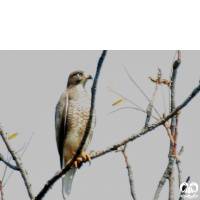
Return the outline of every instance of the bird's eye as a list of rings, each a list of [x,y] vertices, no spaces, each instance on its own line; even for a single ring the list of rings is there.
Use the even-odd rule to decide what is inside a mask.
[[[76,77],[82,77],[82,74],[80,73],[75,74],[78,76]]]

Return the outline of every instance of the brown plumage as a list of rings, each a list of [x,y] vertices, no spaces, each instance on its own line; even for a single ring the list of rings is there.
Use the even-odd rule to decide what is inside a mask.
[[[87,80],[92,78],[89,76],[85,76],[83,71],[76,71],[71,73],[69,77],[66,91],[62,94],[60,99],[56,107],[55,123],[57,144],[60,157],[61,168],[63,168],[67,163],[73,156],[73,154],[77,149],[82,139],[88,121],[91,104],[91,100],[86,91],[84,87]],[[73,168],[68,171],[63,179],[63,195],[65,199],[70,194],[72,181],[76,170],[77,169]],[[91,128],[90,133],[86,142],[84,146],[83,151],[85,152],[90,142],[94,128],[95,124],[95,115],[94,115]]]

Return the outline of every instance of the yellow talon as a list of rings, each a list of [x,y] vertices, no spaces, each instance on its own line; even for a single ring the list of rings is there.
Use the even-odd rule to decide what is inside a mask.
[[[81,151],[81,155],[84,160],[86,160],[86,156],[84,152],[85,151]]]
[[[83,161],[82,158],[77,158],[77,161],[82,162]]]
[[[91,159],[89,155],[87,154],[84,155],[87,157],[87,158],[90,163],[91,161]]]
[[[89,155],[93,154],[91,153],[95,151],[93,150],[91,150],[88,155]]]
[[[78,168],[78,165],[76,160],[74,163],[74,167],[77,168]]]

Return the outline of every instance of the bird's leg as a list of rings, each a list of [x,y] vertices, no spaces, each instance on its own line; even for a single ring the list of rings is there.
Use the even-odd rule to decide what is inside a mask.
[[[81,158],[77,158],[75,162],[74,160],[73,166],[76,168],[78,168],[78,164],[80,161],[81,163],[83,159]],[[73,156],[75,155],[75,151],[73,149],[71,152]],[[66,162],[68,163],[73,159],[70,159]]]
[[[76,160],[80,162],[82,162],[82,158],[77,158]],[[71,151],[73,155],[75,155],[75,151],[73,150]]]
[[[78,168],[79,164],[84,160],[86,161],[87,159],[91,164],[91,160],[90,156],[93,151],[94,150],[91,151],[87,154],[86,155],[84,151],[81,151],[81,157],[83,158],[77,158],[75,162],[74,160],[73,166],[76,168]],[[75,151],[73,150],[71,151],[72,155],[75,155]],[[72,160],[70,159],[66,162],[68,163]]]
[[[87,161],[91,162],[90,154],[92,153],[87,154],[86,155],[84,151],[81,151],[81,155],[84,160],[89,160]]]

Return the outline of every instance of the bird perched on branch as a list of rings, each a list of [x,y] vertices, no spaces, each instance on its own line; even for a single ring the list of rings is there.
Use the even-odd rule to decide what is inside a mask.
[[[85,76],[84,71],[75,71],[70,74],[68,81],[67,88],[61,96],[59,101],[56,107],[55,120],[56,137],[59,155],[60,155],[60,160],[61,168],[65,167],[65,166],[72,158],[80,144],[81,141],[84,134],[89,117],[91,104],[91,100],[87,93],[85,89],[85,84],[88,80],[93,78],[89,75]],[[91,140],[93,132],[95,125],[95,111],[93,111],[92,125],[91,126],[90,132],[83,149],[81,153],[81,157],[77,159],[74,163],[72,168],[66,173],[62,180],[62,189],[64,200],[70,194],[71,190],[72,181],[77,168],[82,160],[91,160],[89,154],[86,154],[85,152]]]

